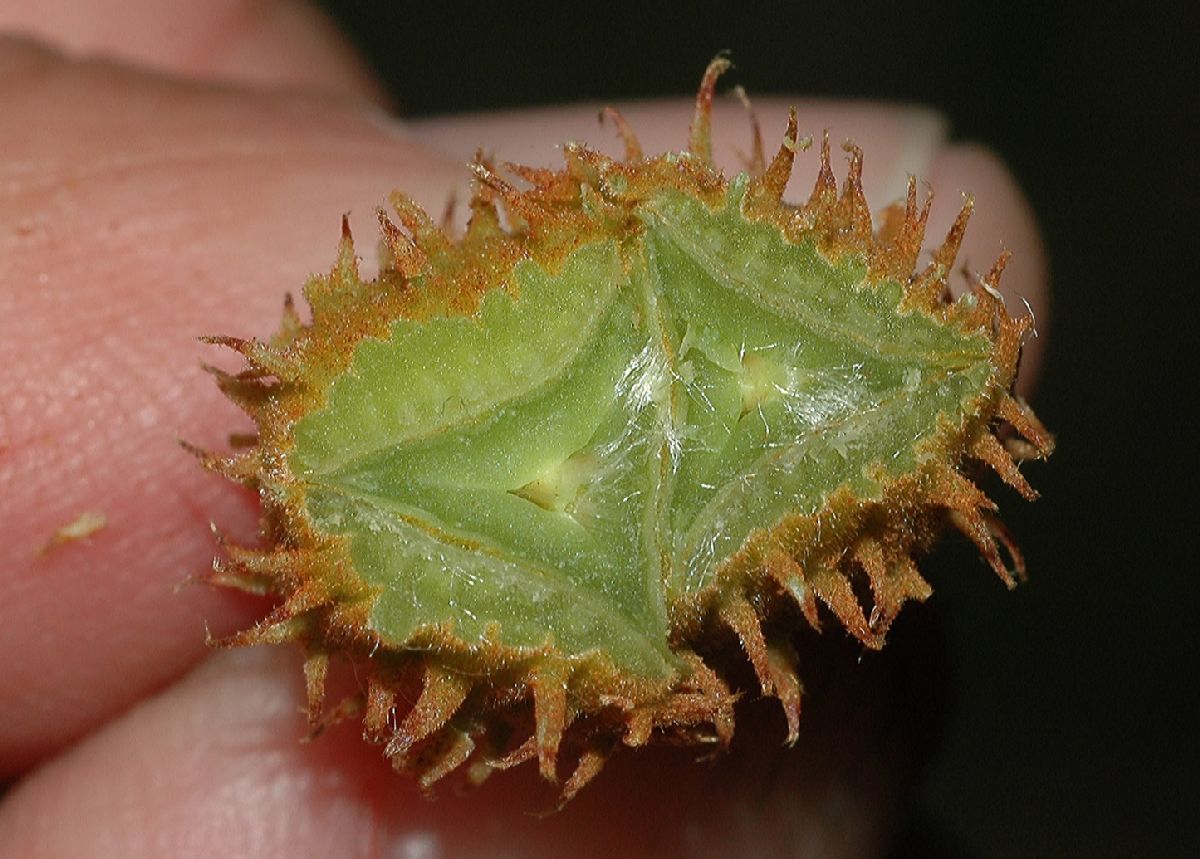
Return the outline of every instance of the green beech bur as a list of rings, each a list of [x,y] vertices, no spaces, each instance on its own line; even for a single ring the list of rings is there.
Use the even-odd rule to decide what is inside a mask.
[[[963,530],[1010,585],[993,536],[1007,544],[1018,574],[1021,563],[982,494],[960,471],[967,459],[986,461],[1026,497],[1035,497],[1009,454],[1045,456],[1052,439],[1010,390],[1027,321],[1009,318],[995,289],[1004,259],[958,302],[949,302],[945,280],[971,209],[968,203],[930,266],[915,270],[929,204],[918,210],[915,189],[875,234],[860,186],[861,155],[851,147],[851,172],[840,196],[833,182],[827,140],[816,188],[804,207],[780,201],[798,143],[794,113],[776,159],[727,182],[711,165],[708,122],[713,86],[726,63],[716,60],[702,83],[688,151],[646,158],[618,116],[628,155],[620,162],[569,144],[564,172],[508,168],[532,187],[520,192],[482,160],[467,235],[453,243],[405,198],[393,197],[403,230],[379,213],[388,259],[376,281],[360,279],[348,229],[334,271],[305,287],[313,321],[303,325],[289,304],[281,330],[269,343],[212,338],[245,354],[249,369],[217,380],[259,423],[256,444],[233,457],[204,456],[209,465],[260,490],[268,550],[226,546],[212,580],[280,597],[273,614],[233,643],[297,640],[306,648],[311,719],[319,726],[329,656],[341,654],[366,668],[365,731],[427,786],[469,760],[471,778],[532,758],[554,780],[562,747],[576,764],[562,792],[567,799],[597,772],[616,741],[636,747],[659,735],[689,742],[729,741],[734,693],[701,655],[734,631],[765,693],[780,698],[796,738],[800,690],[792,641],[796,618],[820,628],[820,603],[868,646],[877,647],[903,601],[930,593],[912,561],[949,521]],[[873,605],[864,613],[852,583],[865,580]],[[1001,443],[993,431],[1004,421],[1024,435]]]

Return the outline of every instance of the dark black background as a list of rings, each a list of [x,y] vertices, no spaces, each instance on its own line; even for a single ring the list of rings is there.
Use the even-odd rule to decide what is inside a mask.
[[[368,3],[328,0],[324,4],[356,41],[408,116],[578,100],[692,94],[703,66],[718,50],[729,49],[737,66],[730,78],[757,95],[775,92],[921,102],[945,112],[958,138],[979,140],[1001,153],[1026,191],[1045,232],[1053,278],[1054,318],[1045,375],[1033,402],[1061,443],[1050,464],[1026,469],[1045,498],[1032,506],[1002,494],[1006,519],[1019,536],[1032,570],[1032,582],[1010,595],[960,546],[939,552],[930,575],[938,592],[931,605],[950,643],[951,700],[944,730],[915,800],[905,850],[967,856],[1052,855],[1200,855],[1196,690],[1198,677],[1196,519],[1195,351],[1197,264],[1195,137],[1184,134],[1198,117],[1195,30],[1143,6],[1072,4],[1073,12],[996,6],[990,11],[853,4],[795,3],[785,12],[757,7],[592,3],[544,7]]]

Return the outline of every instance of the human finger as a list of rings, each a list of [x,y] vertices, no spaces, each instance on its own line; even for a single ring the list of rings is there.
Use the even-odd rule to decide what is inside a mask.
[[[205,377],[200,364],[222,359],[195,338],[214,333],[254,336],[275,327],[284,291],[298,289],[310,273],[326,270],[336,248],[342,212],[367,236],[375,234],[373,208],[397,185],[433,209],[440,208],[462,169],[410,142],[378,113],[309,96],[256,93],[168,80],[101,62],[74,63],[27,43],[8,43],[1,52],[0,135],[0,261],[0,567],[0,772],[19,770],[176,675],[204,653],[204,619],[218,634],[249,622],[253,612],[244,602],[197,587],[174,593],[179,582],[209,565],[214,547],[207,523],[214,520],[243,538],[253,537],[257,515],[251,499],[203,472],[178,446],[179,438],[216,449],[247,423]]]
[[[155,0],[48,0],[36,3],[0,0],[0,32],[36,39],[70,55],[104,59],[183,78],[271,88],[305,89],[386,104],[385,92],[339,29],[315,4],[298,0],[187,0],[165,3]]]
[[[783,749],[784,721],[771,701],[742,709],[733,749],[711,761],[697,762],[693,751],[665,748],[618,751],[606,770],[561,812],[543,818],[534,814],[551,808],[555,797],[530,765],[495,775],[480,788],[461,794],[446,786],[432,803],[388,769],[377,749],[364,745],[351,725],[338,726],[306,744],[298,655],[276,647],[220,653],[166,691],[142,703],[18,784],[0,807],[1,857],[110,856],[132,859],[142,856],[372,856],[539,857],[762,856],[869,856],[883,853],[901,803],[896,798],[911,773],[908,729],[890,704],[881,659],[860,664],[851,648],[841,647],[826,664],[831,677],[809,672],[816,689],[795,750]]]

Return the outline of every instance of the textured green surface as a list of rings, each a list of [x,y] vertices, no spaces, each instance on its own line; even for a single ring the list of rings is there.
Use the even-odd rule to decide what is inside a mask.
[[[992,371],[990,340],[935,323],[922,313],[899,314],[900,285],[859,286],[866,269],[856,257],[832,267],[811,244],[790,245],[772,226],[749,224],[739,212],[745,181],[737,180],[725,209],[716,214],[688,196],[667,191],[639,209],[644,229],[619,249],[612,241],[581,248],[552,275],[533,262],[519,264],[510,290],[489,292],[476,316],[396,322],[391,339],[360,344],[350,372],[333,383],[326,406],[297,423],[292,465],[308,486],[308,512],[322,531],[349,534],[354,565],[365,580],[382,588],[371,622],[386,640],[401,645],[419,625],[454,620],[456,634],[471,643],[496,623],[505,644],[537,646],[551,640],[569,656],[602,647],[617,664],[642,676],[665,677],[674,664],[667,640],[667,604],[704,587],[749,534],[790,512],[813,513],[842,484],[864,497],[878,492],[863,470],[876,463],[895,473],[911,468],[914,445],[933,432],[940,412],[953,417],[985,387]]]

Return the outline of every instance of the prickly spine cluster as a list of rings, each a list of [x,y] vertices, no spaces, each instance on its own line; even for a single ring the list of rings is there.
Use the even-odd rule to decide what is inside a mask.
[[[360,712],[367,740],[381,744],[395,768],[414,774],[425,788],[462,766],[470,780],[534,759],[547,780],[558,781],[561,758],[572,767],[560,791],[564,803],[597,774],[616,745],[638,747],[654,740],[725,746],[733,735],[736,691],[715,667],[714,643],[737,639],[764,695],[778,698],[788,719],[788,743],[798,737],[801,693],[791,628],[797,617],[819,631],[826,611],[867,648],[878,649],[903,603],[931,594],[914,561],[949,524],[966,534],[1007,586],[1025,573],[1022,559],[984,494],[963,472],[983,462],[1026,499],[1036,498],[1016,461],[1049,455],[1054,441],[1012,389],[1020,350],[1031,323],[1008,315],[997,288],[1007,253],[959,300],[951,301],[947,281],[972,208],[969,200],[928,265],[917,267],[931,200],[919,204],[913,179],[903,206],[892,207],[876,231],[861,188],[862,152],[849,145],[849,172],[839,194],[825,137],[815,188],[802,206],[781,200],[801,142],[793,110],[779,152],[768,162],[762,155],[760,134],[740,210],[746,222],[770,225],[788,243],[812,242],[831,265],[847,260],[864,267],[863,289],[890,280],[904,287],[898,313],[917,313],[990,343],[991,377],[958,421],[946,419],[914,451],[915,466],[899,475],[868,468],[881,492],[862,498],[845,486],[830,487],[821,509],[760,523],[702,588],[667,599],[668,643],[676,665],[666,676],[638,676],[600,649],[565,653],[549,637],[541,646],[511,645],[496,622],[471,641],[460,637],[452,619],[423,625],[401,642],[381,634],[371,615],[381,591],[355,568],[348,537],[319,527],[308,507],[309,486],[293,465],[297,423],[326,405],[331,385],[351,367],[360,343],[387,339],[395,321],[475,315],[490,291],[510,289],[515,267],[531,258],[550,272],[589,243],[637,238],[640,206],[668,189],[716,209],[726,200],[731,185],[711,164],[710,114],[715,82],[728,64],[718,58],[702,78],[687,151],[647,158],[620,114],[607,109],[625,144],[625,160],[616,161],[578,144],[566,145],[564,171],[503,165],[512,182],[484,157],[477,158],[469,227],[457,242],[403,194],[390,197],[399,225],[378,210],[386,263],[375,280],[360,279],[353,241],[345,221],[337,261],[328,277],[314,278],[304,289],[312,320],[304,323],[288,298],[280,330],[269,341],[206,338],[243,355],[247,369],[232,375],[210,367],[221,389],[256,421],[258,434],[230,456],[196,451],[205,466],[258,492],[262,506],[262,549],[235,545],[224,538],[207,582],[277,597],[277,607],[256,626],[219,643],[233,645],[294,642],[304,647],[309,716],[313,730]],[[324,685],[332,657],[356,663],[366,684],[362,694],[327,708]],[[869,590],[870,610],[859,600]]]

